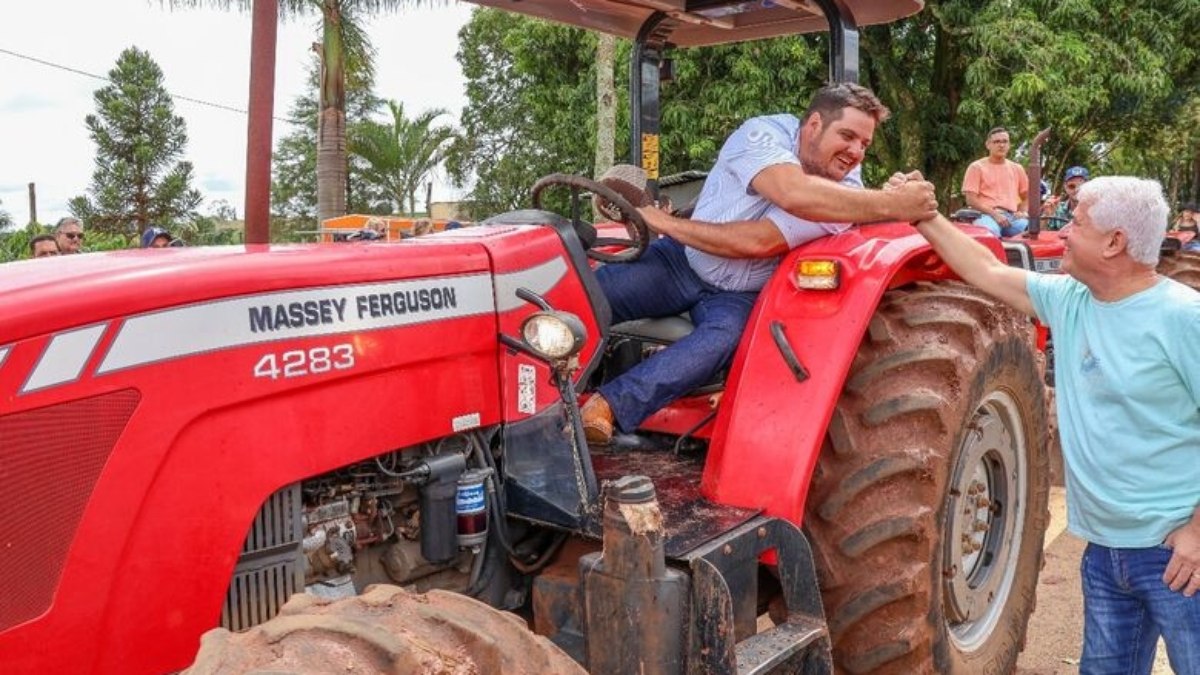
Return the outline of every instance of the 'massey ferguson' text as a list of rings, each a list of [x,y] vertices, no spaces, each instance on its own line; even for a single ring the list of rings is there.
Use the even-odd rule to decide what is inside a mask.
[[[252,333],[272,332],[303,327],[343,323],[347,321],[348,298],[327,298],[253,307],[248,308],[249,325]],[[446,286],[392,292],[364,294],[353,296],[353,310],[359,320],[417,314],[459,307],[455,287]]]

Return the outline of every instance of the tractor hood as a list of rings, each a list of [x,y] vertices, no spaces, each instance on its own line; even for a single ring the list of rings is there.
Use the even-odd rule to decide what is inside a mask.
[[[489,273],[490,263],[485,248],[465,242],[436,244],[437,255],[431,255],[429,246],[349,245],[240,246],[133,250],[76,255],[18,262],[0,266],[0,345],[26,337],[182,305],[214,301],[218,299],[300,288],[325,287],[395,280]]]
[[[116,251],[26,261],[0,266],[0,416],[14,404],[34,406],[122,388],[183,390],[184,382],[212,379],[207,391],[232,396],[278,395],[282,379],[294,385],[389,371],[391,384],[406,381],[416,391],[431,389],[431,367],[442,385],[480,398],[470,407],[493,421],[502,414],[495,394],[498,378],[544,366],[516,353],[500,355],[499,336],[519,337],[523,320],[539,308],[519,296],[529,293],[581,320],[588,336],[578,356],[585,369],[598,356],[609,310],[589,269],[583,248],[570,228],[530,223],[481,226],[392,243],[220,247]],[[527,416],[559,400],[553,388],[541,387],[533,398],[513,399],[510,418]],[[221,396],[207,395],[208,404],[217,405]],[[315,358],[312,368],[295,360]]]
[[[466,0],[471,2],[631,39],[635,38],[646,21],[657,11],[675,19],[678,24],[671,33],[670,42],[679,47],[703,46],[804,33],[828,31],[828,22],[817,0],[730,0],[724,1],[670,0]],[[913,15],[924,8],[924,0],[829,0],[836,3],[843,16],[860,26],[888,23]]]

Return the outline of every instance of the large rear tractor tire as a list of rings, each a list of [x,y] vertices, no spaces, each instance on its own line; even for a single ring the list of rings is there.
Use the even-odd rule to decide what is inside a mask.
[[[331,602],[306,594],[294,595],[276,617],[244,633],[236,634],[220,628],[205,633],[195,663],[185,673],[192,675],[219,675],[249,672],[438,675],[473,675],[541,673],[585,674],[583,669],[544,637],[533,634],[519,618],[462,595],[436,589],[418,596],[393,585],[370,586],[363,595]]]
[[[1028,319],[961,283],[923,283],[886,294],[857,354],[812,483],[805,522],[812,537],[838,671],[854,673],[1000,674],[1013,672],[1033,608],[1048,513],[1049,468],[1045,395],[1033,348],[1033,331]]]
[[[1158,266],[1158,273],[1180,282],[1200,292],[1200,253],[1192,252],[1177,252],[1172,254],[1161,256]]]

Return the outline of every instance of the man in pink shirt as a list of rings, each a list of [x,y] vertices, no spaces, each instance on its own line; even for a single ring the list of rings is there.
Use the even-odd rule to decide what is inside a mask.
[[[970,164],[963,178],[962,191],[969,207],[984,214],[974,223],[988,229],[997,236],[1011,236],[1024,232],[1028,225],[1026,202],[1028,190],[1028,180],[1025,170],[1018,164],[1006,158],[1011,145],[1008,131],[1002,127],[996,127],[988,133],[986,144],[989,155]]]

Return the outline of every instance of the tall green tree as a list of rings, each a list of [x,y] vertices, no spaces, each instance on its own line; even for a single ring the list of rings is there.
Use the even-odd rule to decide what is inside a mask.
[[[454,148],[448,161],[452,176],[462,184],[472,184],[470,196],[477,217],[496,211],[527,207],[530,186],[541,176],[553,172],[592,173],[599,166],[597,100],[598,37],[593,33],[490,9],[479,9],[461,31],[458,57],[467,81],[467,104],[462,115],[463,138]],[[793,37],[673,52],[675,79],[663,85],[660,171],[664,174],[711,167],[723,138],[747,117],[766,112],[796,112],[809,93],[819,86],[825,70],[823,53],[813,48],[814,39]],[[628,65],[632,46],[628,40],[615,41],[615,160],[629,161]]]
[[[966,164],[984,153],[983,138],[990,126],[1008,126],[1018,144],[1031,138],[1039,128],[1052,127],[1053,134],[1043,153],[1046,176],[1056,178],[1070,164],[1087,164],[1103,169],[1103,147],[1129,136],[1131,131],[1161,128],[1170,111],[1195,88],[1196,51],[1190,46],[1200,4],[1173,0],[929,0],[925,11],[903,22],[863,30],[864,82],[876,90],[893,110],[895,118],[876,141],[876,151],[888,168],[919,167],[942,188],[943,202],[955,191]]]
[[[460,44],[457,56],[466,79],[467,104],[461,118],[462,133],[447,157],[447,169],[459,185],[472,185],[468,198],[474,218],[502,211],[528,207],[529,189],[539,177],[553,172],[588,173],[592,170],[595,102],[595,36],[587,32],[491,9],[477,9],[459,34]]]
[[[457,134],[452,126],[436,123],[448,112],[441,109],[428,110],[411,119],[406,116],[402,104],[390,100],[387,105],[392,119],[387,124],[366,120],[352,128],[350,136],[350,148],[353,154],[364,159],[368,166],[363,176],[366,180],[386,192],[401,211],[407,203],[409,215],[415,215],[415,194],[441,162]]]
[[[618,97],[615,84],[614,73],[617,41],[614,36],[600,33],[597,37],[596,56],[596,138],[594,159],[593,176],[600,176],[614,164],[615,154],[616,114]]]
[[[192,187],[192,164],[180,160],[187,142],[186,124],[182,117],[174,114],[174,103],[163,82],[163,73],[147,52],[132,47],[122,52],[108,76],[111,83],[94,92],[97,113],[86,116],[85,123],[96,146],[96,166],[87,195],[75,197],[68,202],[71,212],[95,229],[113,232],[141,232],[149,223],[170,225],[194,215],[203,198],[200,192]]]
[[[0,230],[7,229],[13,225],[13,221],[10,215],[7,211],[0,207]]]
[[[1071,164],[1087,164],[1100,171],[1134,170],[1130,157],[1152,157],[1156,167],[1174,166],[1180,196],[1199,183],[1200,149],[1183,132],[1170,136],[1168,129],[1191,130],[1184,112],[1196,94],[1200,70],[1194,36],[1200,33],[1200,2],[1173,0],[927,0],[925,10],[911,19],[863,30],[861,80],[879,94],[895,114],[879,129],[863,170],[869,184],[877,184],[893,171],[920,169],[938,184],[943,205],[952,206],[965,166],[984,153],[983,136],[992,125],[1008,126],[1019,146],[1046,125],[1055,131],[1043,153],[1046,175],[1056,179]],[[461,180],[477,177],[471,196],[493,209],[526,205],[528,185],[539,175],[554,171],[585,172],[579,158],[592,155],[595,139],[595,102],[588,90],[594,78],[594,37],[581,31],[480,9],[460,34],[460,58],[467,80],[466,137],[450,163]],[[660,164],[664,173],[710,167],[724,138],[748,116],[799,111],[827,76],[825,35],[811,35],[673,51],[675,81],[663,84]],[[626,154],[628,41],[618,41],[618,159]],[[1025,150],[1019,147],[1015,159],[1023,162]]]
[[[281,139],[275,150],[273,161],[272,212],[276,216],[292,220],[309,229],[317,228],[317,157],[319,104],[318,93],[320,62],[314,59],[307,90],[295,99],[290,109],[291,131]],[[364,179],[363,175],[368,165],[360,158],[349,156],[346,184],[347,211],[357,213],[391,213],[386,194]],[[356,67],[358,63],[352,59],[348,65],[346,87],[347,119],[351,127],[369,119],[383,103],[373,92],[373,72]]]
[[[317,216],[320,221],[346,214],[349,170],[346,139],[347,131],[347,65],[356,59],[365,73],[371,71],[372,50],[363,28],[363,22],[368,17],[379,13],[422,4],[430,0],[278,0],[283,14],[315,14],[321,17],[321,41],[318,50],[320,59],[316,174],[317,178]],[[215,5],[224,8],[236,7],[244,11],[252,5],[251,0],[165,0],[173,6]]]

